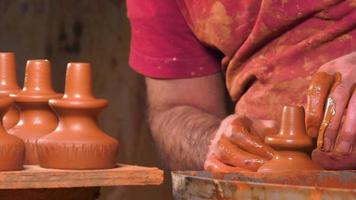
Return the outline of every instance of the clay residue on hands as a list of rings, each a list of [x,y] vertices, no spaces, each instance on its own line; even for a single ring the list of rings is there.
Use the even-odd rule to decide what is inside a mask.
[[[212,173],[212,176],[216,179],[220,179],[224,177],[224,174],[229,173],[233,173],[251,171],[251,170],[241,168],[237,167],[233,167],[225,164],[218,160],[215,155],[212,155],[206,160],[204,169]]]
[[[220,156],[220,160],[224,163],[226,163],[233,166],[238,166],[252,171],[256,171],[260,166],[264,164],[266,160],[256,155],[250,153],[241,149],[237,146],[231,143],[227,138],[223,137],[219,142],[218,153]]]
[[[233,143],[238,145],[238,146],[244,150],[260,156],[263,158],[268,160],[273,158],[274,154],[274,150],[263,142],[257,135],[253,135],[251,134],[251,130],[249,130],[242,119],[239,118],[233,121],[233,126],[232,131],[233,133],[230,138],[233,142]]]
[[[326,103],[324,115],[323,120],[320,126],[318,135],[317,148],[323,151],[326,150],[322,147],[324,146],[324,142],[325,132],[331,121],[334,116],[335,116],[336,112],[336,100],[329,96]],[[339,73],[335,73],[334,78],[334,83],[330,92],[331,94],[337,86],[341,83],[341,74]]]
[[[323,120],[320,127],[318,136],[317,147],[318,148],[322,150],[324,150],[323,148],[325,132],[333,117],[334,115],[335,117],[336,111],[335,106],[336,102],[333,98],[329,97],[327,101],[326,108]]]
[[[351,170],[356,169],[356,161],[355,163],[356,157],[356,152],[352,152],[349,154],[342,154],[335,152],[331,151],[329,152],[325,152],[319,149],[315,149],[312,154],[312,157],[314,161],[318,163],[324,168],[328,170]]]
[[[308,97],[308,101],[306,107],[306,124],[308,135],[313,137],[317,137],[320,124],[321,123],[324,110],[324,103],[329,93],[331,87],[334,81],[334,76],[324,72],[319,72],[314,75],[307,92]]]

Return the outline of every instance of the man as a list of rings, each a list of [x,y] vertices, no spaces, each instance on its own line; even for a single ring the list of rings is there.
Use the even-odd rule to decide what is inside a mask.
[[[309,135],[315,138],[319,136],[318,148],[313,151],[312,159],[327,169],[356,169],[355,135],[356,131],[356,96],[354,87],[356,79],[356,0],[350,0],[218,0],[128,0],[128,16],[131,22],[132,34],[130,64],[135,70],[145,76],[149,103],[149,118],[152,134],[166,164],[172,169],[196,170],[204,169],[221,172],[254,171],[273,156],[273,150],[262,142],[261,138],[267,134],[273,134],[278,128],[283,105],[305,105],[307,131]],[[231,99],[236,103],[235,114],[228,116],[224,94],[225,83]]]

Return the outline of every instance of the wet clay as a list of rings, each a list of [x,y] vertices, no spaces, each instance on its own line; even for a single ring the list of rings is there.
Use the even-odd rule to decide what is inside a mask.
[[[334,76],[330,74],[323,72],[319,72],[314,75],[307,92],[308,97],[308,101],[306,105],[306,109],[308,112],[306,118],[306,125],[308,128],[308,132],[309,136],[317,137],[319,128],[320,127],[321,119],[323,116],[325,100],[326,100],[334,81]]]
[[[312,170],[321,170],[322,168],[318,165],[311,161],[309,157],[305,153],[294,151],[279,151],[275,153],[275,157],[271,160],[258,169],[258,172],[274,172],[291,171]]]
[[[259,156],[266,159],[271,159],[273,156],[274,150],[268,146],[263,144],[263,141],[256,135],[252,134],[249,123],[251,122],[244,120],[246,119],[236,118],[232,123],[232,132],[235,133],[230,135],[230,140],[240,148],[245,151]]]
[[[23,169],[24,160],[25,156],[25,146],[24,142],[20,139],[14,136],[7,134],[6,131],[3,126],[3,122],[0,122],[0,171],[20,170]],[[3,117],[13,102],[11,98],[9,97],[0,97],[0,116]]]
[[[20,110],[20,119],[16,126],[7,131],[11,134],[16,136],[24,141],[26,146],[26,155],[25,164],[38,164],[38,161],[36,145],[37,139],[53,131],[57,125],[58,120],[55,114],[51,109],[48,104],[49,99],[62,97],[62,95],[57,93],[52,89],[51,78],[51,67],[48,60],[28,60],[26,67],[24,86],[22,90],[17,94],[11,95],[14,99],[16,104]]]
[[[92,94],[91,68],[89,64],[85,63],[69,63],[67,68],[66,77],[65,93],[62,99],[51,99],[49,103],[52,108],[56,111],[59,117],[59,123],[57,128],[50,134],[39,139],[37,145],[38,149],[39,161],[40,166],[46,168],[69,169],[103,169],[115,167],[118,147],[118,141],[101,131],[97,124],[97,116],[102,109],[107,106],[107,101],[103,99],[96,99]]]
[[[324,116],[319,130],[317,144],[317,148],[323,151],[325,150],[323,146],[324,144],[324,137],[326,129],[330,123],[333,117],[335,116],[336,112],[336,104],[335,100],[331,97],[328,97],[327,100],[325,108]],[[334,83],[331,89],[331,90],[330,94],[341,82],[341,74],[339,73],[335,73],[334,78]]]
[[[8,52],[0,52],[0,97],[3,96],[8,96],[11,94],[16,94],[20,91],[20,87],[18,86],[16,74],[16,70],[15,57],[14,53]],[[16,124],[19,120],[19,112],[15,104],[12,104],[2,119],[3,119],[3,125],[6,130],[10,129],[11,128],[16,125]]]
[[[275,153],[273,158],[265,164],[261,166],[258,170],[258,172],[265,172],[297,170],[318,170],[323,169],[317,165],[318,164],[313,163],[309,157],[301,151],[303,148],[308,147],[312,145],[312,140],[306,135],[306,131],[304,119],[304,111],[303,107],[291,106],[285,106],[283,109],[280,132],[278,134],[273,136],[265,136],[265,143],[271,145],[274,149],[279,150]]]
[[[334,99],[330,97],[327,99],[326,108],[323,120],[320,126],[317,143],[317,148],[322,150],[323,152],[324,150],[323,146],[324,142],[324,137],[326,129],[330,123],[333,117],[336,113],[336,104]]]

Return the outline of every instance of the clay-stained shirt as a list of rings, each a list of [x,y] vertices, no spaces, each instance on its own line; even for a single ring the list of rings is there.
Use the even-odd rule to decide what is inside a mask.
[[[221,70],[225,73],[226,83],[230,96],[236,103],[235,109],[238,114],[252,118],[279,120],[283,105],[303,105],[306,101],[306,91],[312,74],[322,65],[327,62],[356,50],[356,0],[163,0],[128,0],[128,15],[131,21],[132,33],[130,64],[137,71],[146,76],[157,78],[184,78],[202,76],[216,73]]]

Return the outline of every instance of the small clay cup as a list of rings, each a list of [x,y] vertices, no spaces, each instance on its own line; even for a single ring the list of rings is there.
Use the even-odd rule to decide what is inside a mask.
[[[40,166],[45,168],[68,169],[104,169],[116,167],[116,159],[118,147],[118,141],[101,131],[97,124],[97,116],[102,109],[107,106],[107,101],[103,99],[97,99],[92,95],[91,66],[87,63],[69,63],[67,68],[66,77],[65,93],[62,99],[51,99],[49,103],[52,108],[56,111],[59,117],[59,123],[56,129],[50,134],[39,139],[37,143]]]
[[[25,146],[24,142],[20,139],[14,136],[7,134],[6,131],[3,126],[3,122],[1,120],[0,122],[0,171],[6,171],[19,170],[23,169],[24,160],[25,156]],[[0,116],[3,117],[11,105],[12,105],[13,101],[10,97],[0,97]]]
[[[316,170],[321,170],[322,168],[311,160],[309,156],[302,152],[303,148],[310,147],[312,144],[312,140],[308,137],[306,133],[306,129],[304,119],[305,115],[303,107],[293,106],[284,106],[282,114],[281,127],[279,133],[275,135],[265,136],[265,142],[275,149],[281,151],[276,151],[274,157],[259,168],[257,172],[276,172],[285,171]]]
[[[26,66],[25,79],[23,88],[19,93],[10,95],[14,98],[16,104],[20,110],[20,119],[16,126],[15,126],[8,131],[9,133],[18,137],[24,141],[26,145],[26,155],[25,164],[38,164],[38,159],[36,145],[37,139],[53,131],[56,127],[58,123],[58,118],[48,105],[48,99],[59,98],[63,95],[57,93],[52,89],[51,78],[51,67],[48,60],[29,60]]]
[[[16,73],[15,54],[11,52],[0,52],[0,97],[3,96],[8,96],[11,94],[16,94],[20,91],[20,87],[18,85],[17,80]],[[19,120],[19,112],[15,104],[12,104],[2,119],[3,119],[4,128],[7,130],[11,128],[16,125],[16,124]]]

